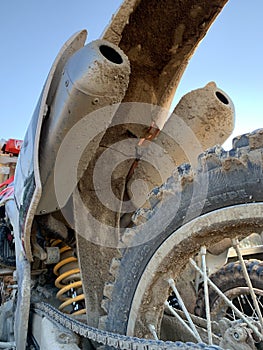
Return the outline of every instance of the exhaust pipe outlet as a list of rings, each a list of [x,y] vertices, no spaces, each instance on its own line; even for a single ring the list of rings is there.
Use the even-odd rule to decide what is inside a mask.
[[[192,130],[204,149],[211,147],[217,144],[222,145],[233,132],[234,126],[235,111],[233,102],[227,94],[223,90],[219,89],[214,82],[210,82],[205,87],[194,90],[183,96],[174,110],[174,113],[180,117]]]
[[[232,133],[234,128],[235,114],[235,110],[234,105],[230,97],[212,81],[203,87],[192,91],[183,96],[175,107],[173,112],[163,128],[163,134],[161,133],[158,138],[158,142],[162,143],[165,149],[173,160],[176,166],[186,162],[193,162],[189,158],[189,153],[194,152],[200,153],[211,147],[218,145],[222,145]],[[189,140],[184,140],[189,146],[186,151],[183,147],[171,139],[167,139],[165,131],[179,128],[178,133],[180,133],[186,138],[190,137]],[[190,128],[191,132],[184,132],[184,124],[186,128]],[[191,158],[197,158],[198,154],[192,154]],[[195,136],[195,140],[191,139],[191,133]],[[180,122],[180,126],[177,125],[179,116]],[[193,146],[193,143],[198,146],[198,147]]]
[[[80,49],[68,59],[64,67],[53,102],[43,123],[41,133],[39,159],[42,190],[42,195],[37,210],[37,214],[44,214],[58,210],[61,205],[59,206],[57,202],[54,185],[54,168],[58,151],[67,133],[83,118],[102,107],[114,105],[111,108],[111,113],[104,113],[103,128],[105,129],[96,136],[95,140],[89,148],[89,152],[85,159],[87,165],[97,148],[105,130],[109,125],[118,106],[118,103],[122,101],[128,86],[130,70],[130,65],[128,59],[119,47],[104,40],[96,40]],[[55,174],[62,177],[64,172],[70,167],[71,152],[75,149],[69,149],[68,152],[59,167],[61,174]],[[85,131],[83,130],[82,140],[85,140]],[[70,194],[65,195],[65,204]]]
[[[211,82],[204,87],[192,91],[183,96],[168,119],[157,138],[152,141],[158,148],[158,155],[154,159],[155,167],[148,162],[140,161],[133,174],[127,184],[127,191],[136,208],[138,207],[137,202],[144,203],[147,199],[147,195],[153,188],[161,185],[172,173],[176,167],[184,163],[191,163],[193,167],[198,160],[198,155],[207,149],[215,145],[221,145],[232,133],[234,126],[234,118],[235,114],[233,102],[227,94],[216,86],[215,82]],[[142,186],[138,183],[137,188],[134,184],[136,179],[144,179],[145,184],[147,184],[146,188],[143,192]],[[138,199],[135,198],[134,193],[138,193]]]
[[[165,124],[163,129],[156,142],[162,146],[172,159],[176,167],[184,163],[193,163],[193,160],[197,160],[198,155],[207,149],[216,145],[222,145],[233,132],[235,120],[235,107],[230,97],[222,90],[218,88],[214,82],[211,82],[202,88],[191,91],[182,97],[170,117]],[[175,140],[180,140],[182,136],[184,144],[180,144]],[[170,137],[166,135],[177,135],[174,137]]]

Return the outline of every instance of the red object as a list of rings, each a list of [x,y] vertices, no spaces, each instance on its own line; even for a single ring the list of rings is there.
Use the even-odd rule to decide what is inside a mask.
[[[0,184],[0,188],[4,187],[8,185],[12,182],[14,181],[14,176],[11,177],[2,183]]]
[[[14,176],[11,177],[2,183],[0,185],[0,201],[5,200],[12,196],[14,192],[14,187],[13,185],[9,185],[14,181]],[[8,187],[5,187],[6,186]]]
[[[3,198],[6,199],[12,196],[14,192],[14,186],[11,186],[7,187],[0,192],[0,199],[2,200]]]
[[[23,141],[21,140],[13,139],[9,139],[6,143],[5,148],[5,152],[7,153],[11,153],[15,155],[18,155],[20,151]]]

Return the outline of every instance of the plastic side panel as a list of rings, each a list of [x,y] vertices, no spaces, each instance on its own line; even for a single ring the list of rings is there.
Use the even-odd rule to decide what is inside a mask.
[[[48,103],[52,101],[59,79],[59,77],[65,63],[72,54],[84,45],[86,38],[86,31],[81,31],[70,38],[61,49],[51,69],[45,84],[26,134],[16,168],[15,179],[15,201],[9,201],[7,204],[7,210],[14,228],[16,247],[16,254],[17,276],[19,288],[16,313],[15,314],[15,328],[16,346],[17,350],[24,350],[26,347],[30,302],[30,262],[32,258],[30,243],[30,236],[32,223],[37,205],[41,196],[41,186],[39,173],[38,158],[39,141],[43,119],[47,110]],[[26,257],[23,250],[23,249],[25,249]]]

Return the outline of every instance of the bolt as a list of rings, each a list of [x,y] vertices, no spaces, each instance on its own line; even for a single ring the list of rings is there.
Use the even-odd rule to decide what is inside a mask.
[[[240,337],[238,332],[234,332],[234,334],[233,334],[235,339],[237,339],[238,341],[239,337]]]
[[[61,344],[69,344],[72,340],[70,335],[65,333],[61,333],[60,335],[59,333],[58,340]]]

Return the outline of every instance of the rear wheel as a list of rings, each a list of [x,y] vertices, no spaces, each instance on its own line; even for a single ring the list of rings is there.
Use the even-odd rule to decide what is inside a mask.
[[[145,338],[160,336],[165,323],[164,311],[167,306],[167,299],[171,293],[171,280],[179,280],[182,273],[190,258],[194,258],[202,246],[208,248],[227,238],[242,238],[254,232],[261,233],[263,226],[263,184],[262,161],[263,130],[254,133],[245,135],[234,140],[232,150],[226,152],[221,147],[216,147],[201,155],[196,170],[186,165],[179,167],[177,173],[158,189],[154,190],[150,199],[152,206],[137,213],[137,222],[146,223],[125,231],[122,241],[127,245],[122,250],[122,256],[114,259],[113,264],[115,268],[111,269],[112,279],[105,287],[105,292],[102,307],[108,315],[101,318],[101,322],[107,330],[114,332]],[[193,336],[188,331],[182,332],[177,332],[178,340],[193,341]],[[195,342],[207,342],[207,338],[195,339]],[[213,338],[213,343],[220,343],[220,338]],[[160,232],[152,238],[156,231]]]

